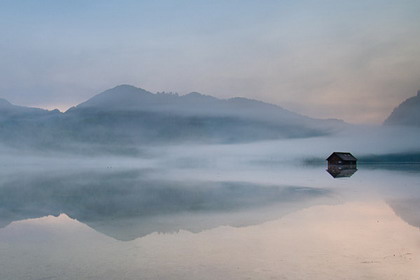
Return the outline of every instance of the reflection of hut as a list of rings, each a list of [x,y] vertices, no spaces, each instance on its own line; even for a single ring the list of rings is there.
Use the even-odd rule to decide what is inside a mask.
[[[358,170],[355,168],[348,168],[345,166],[329,166],[327,170],[327,171],[332,177],[337,178],[350,177]]]
[[[348,168],[356,168],[357,159],[350,153],[346,152],[334,152],[326,159],[328,162],[328,167],[333,166],[344,166]]]

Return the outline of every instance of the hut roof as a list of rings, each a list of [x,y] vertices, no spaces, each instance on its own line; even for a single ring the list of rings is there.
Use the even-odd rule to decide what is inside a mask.
[[[333,155],[337,155],[341,160],[346,161],[357,161],[357,160],[351,153],[347,152],[335,152],[331,154],[327,159],[328,161]]]

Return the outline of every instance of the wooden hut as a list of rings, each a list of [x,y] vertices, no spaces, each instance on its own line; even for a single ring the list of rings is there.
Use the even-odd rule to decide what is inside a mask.
[[[335,166],[342,166],[348,168],[356,168],[357,160],[351,153],[347,152],[334,152],[326,159],[328,162],[328,167]]]

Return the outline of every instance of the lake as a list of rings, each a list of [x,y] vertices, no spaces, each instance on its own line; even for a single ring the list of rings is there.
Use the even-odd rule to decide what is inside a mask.
[[[28,158],[3,163],[0,182],[0,279],[42,280],[51,279],[420,279],[420,173],[417,165],[362,165],[349,177],[335,178],[325,171],[325,166],[307,166],[270,160],[230,159],[229,164],[220,165],[217,160],[183,159],[159,161],[150,158],[146,160],[98,158],[89,160],[71,159],[65,161],[54,158],[43,160]]]

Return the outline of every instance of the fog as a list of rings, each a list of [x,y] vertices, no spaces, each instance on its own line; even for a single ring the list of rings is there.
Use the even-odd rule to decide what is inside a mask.
[[[146,145],[132,142],[126,143],[120,137],[117,142],[73,141],[69,139],[63,139],[50,145],[47,142],[39,145],[27,145],[35,139],[30,134],[16,135],[12,142],[0,144],[0,150],[4,158],[3,163],[7,166],[13,164],[16,169],[21,165],[38,165],[43,163],[54,162],[70,166],[82,158],[84,164],[118,166],[122,166],[136,162],[136,164],[157,164],[178,167],[199,165],[214,165],[227,168],[231,165],[235,166],[242,163],[249,164],[256,161],[274,164],[278,162],[286,162],[298,164],[304,159],[324,159],[334,151],[345,151],[352,152],[356,157],[370,155],[385,155],[403,153],[411,153],[416,154],[420,149],[420,129],[415,127],[391,126],[364,126],[346,125],[333,133],[323,136],[316,136],[300,138],[270,139],[262,141],[255,140],[247,143],[224,143],[206,144],[206,141],[196,140],[170,141],[174,138],[163,135],[158,137],[169,137],[162,141],[151,142]],[[253,131],[253,127],[248,127],[247,134],[254,135],[260,131]]]
[[[418,90],[420,63],[419,11],[420,1],[371,0],[367,1],[140,1],[127,0],[119,1],[13,1],[7,0],[0,3],[0,77],[0,280],[151,279],[185,280],[192,279],[335,279],[417,279],[420,274],[419,218],[420,206],[420,94],[403,101]],[[326,168],[326,159],[332,152],[350,152],[358,159],[356,168]]]
[[[310,180],[322,175],[325,181],[329,177],[325,170],[325,158],[335,151],[348,151],[363,160],[375,155],[386,161],[390,156],[411,153],[418,156],[420,131],[406,127],[350,127],[346,130],[331,136],[265,141],[242,144],[191,144],[131,146],[133,153],[118,153],[111,144],[107,148],[111,153],[88,153],[83,155],[80,148],[73,153],[68,147],[64,150],[15,149],[2,145],[0,149],[2,154],[0,187],[2,212],[1,223],[3,227],[14,221],[64,213],[118,239],[129,240],[158,231],[169,232],[181,229],[198,231],[226,224],[233,225],[250,225],[270,219],[270,215],[260,215],[261,211],[256,209],[277,208],[276,216],[319,203],[336,203],[336,191],[325,182],[315,183]],[[102,151],[96,145],[86,144],[83,149]],[[224,213],[212,217],[211,213]],[[384,169],[379,164],[373,168]],[[207,222],[201,223],[204,216]]]
[[[134,144],[121,147],[112,143],[88,143],[68,142],[62,146],[38,148],[28,145],[1,145],[0,184],[0,279],[80,279],[88,277],[95,279],[115,279],[123,276],[130,280],[146,275],[148,279],[213,279],[215,274],[227,279],[264,279],[281,275],[306,279],[306,272],[315,275],[314,279],[325,279],[326,273],[334,273],[332,279],[362,278],[387,279],[397,271],[407,279],[418,272],[418,206],[420,202],[418,151],[420,131],[408,127],[349,126],[328,136],[291,138],[243,143],[208,144],[203,142]],[[334,151],[348,151],[359,158],[358,170],[350,177],[336,179],[326,172],[325,158]],[[409,164],[400,164],[408,155],[415,155]],[[380,158],[385,164],[376,164],[371,160]],[[341,271],[331,272],[332,265]]]
[[[352,152],[362,165],[380,161],[389,165],[383,166],[375,165],[368,168],[391,169],[389,164],[405,162],[415,163],[420,161],[420,129],[415,127],[350,125],[336,120],[317,120],[293,113],[276,106],[246,99],[223,100],[195,93],[182,97],[172,94],[154,94],[131,86],[123,85],[111,89],[64,113],[15,106],[6,102],[2,105],[3,116],[0,141],[2,210],[1,225],[6,226],[13,221],[63,213],[113,237],[123,240],[134,239],[157,231],[170,232],[185,228],[196,232],[226,224],[234,226],[257,224],[270,219],[265,208],[276,208],[276,216],[320,203],[326,204],[335,203],[336,191],[328,187],[328,183],[313,184],[311,176],[318,178],[321,171],[325,179],[330,178],[324,170],[326,158],[334,151]]]

